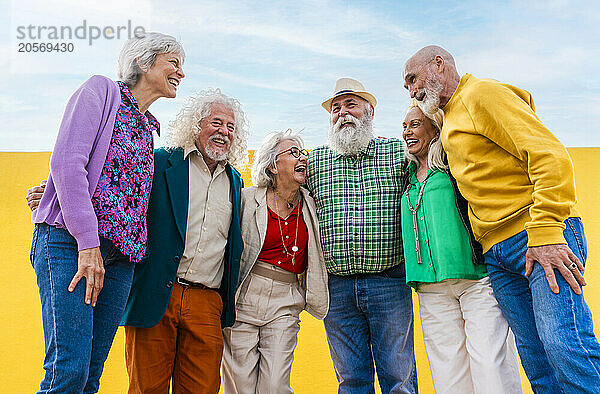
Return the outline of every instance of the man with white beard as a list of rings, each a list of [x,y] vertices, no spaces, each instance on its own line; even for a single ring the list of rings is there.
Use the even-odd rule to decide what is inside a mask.
[[[315,199],[326,265],[329,274],[330,308],[324,322],[334,366],[339,383],[339,393],[359,393],[374,392],[374,365],[382,393],[417,393],[417,384],[413,342],[413,315],[411,291],[406,284],[400,231],[401,171],[404,154],[401,140],[374,138],[372,122],[376,100],[358,80],[343,78],[337,81],[332,97],[321,104],[331,114],[328,145],[316,148],[310,153],[306,184]]]
[[[242,164],[247,154],[247,120],[239,101],[222,93],[219,89],[209,89],[198,93],[187,100],[172,123],[167,148],[155,150],[155,169],[148,213],[148,257],[136,266],[133,283],[121,324],[125,326],[125,355],[129,381],[129,393],[168,393],[170,388],[173,393],[218,393],[220,385],[219,371],[223,350],[222,327],[232,326],[235,321],[235,295],[243,246],[240,224],[241,190],[243,186],[242,175],[232,166]]]
[[[593,331],[591,313],[584,299],[581,288],[586,283],[583,277],[587,248],[581,219],[574,207],[576,201],[573,164],[565,148],[541,122],[537,116],[531,95],[522,89],[493,80],[476,78],[469,74],[459,77],[452,54],[437,46],[428,46],[420,50],[407,61],[405,68],[405,86],[424,111],[431,113],[440,108],[445,112],[441,136],[450,169],[456,179],[461,193],[469,203],[469,215],[475,237],[481,243],[492,287],[500,307],[515,335],[522,364],[535,392],[600,393],[600,348]]]

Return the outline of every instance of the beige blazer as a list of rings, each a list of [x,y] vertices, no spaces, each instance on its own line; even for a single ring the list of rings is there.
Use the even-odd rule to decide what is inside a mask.
[[[309,196],[309,192],[301,187],[301,192],[304,198],[304,202],[302,210],[303,216],[308,232],[308,239],[307,256],[308,262],[307,269],[304,274],[299,275],[299,282],[306,291],[306,304],[304,309],[318,319],[322,319],[326,316],[329,306],[328,278],[320,240],[318,223],[316,213],[316,208],[313,198]],[[254,186],[242,189],[241,206],[241,228],[244,247],[241,258],[240,271],[236,296],[237,301],[242,285],[256,262],[265,241],[268,217],[266,197],[266,188]]]

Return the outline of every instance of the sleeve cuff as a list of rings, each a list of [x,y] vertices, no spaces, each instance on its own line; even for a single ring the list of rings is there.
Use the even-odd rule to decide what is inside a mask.
[[[535,227],[526,229],[528,236],[528,247],[541,246],[545,245],[560,244],[566,244],[565,237],[564,239],[563,233],[565,226],[562,222],[554,226]]]
[[[78,247],[78,251],[85,250],[83,249],[88,249],[100,246],[99,237],[98,233],[95,231],[89,231],[91,232],[80,233],[73,237],[77,240]]]

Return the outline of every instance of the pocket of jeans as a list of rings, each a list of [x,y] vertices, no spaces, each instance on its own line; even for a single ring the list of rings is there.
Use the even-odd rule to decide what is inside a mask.
[[[566,224],[573,234],[575,243],[576,243],[580,255],[582,259],[582,264],[585,264],[587,257],[587,242],[584,231],[583,225],[580,219],[568,218],[565,222]]]
[[[34,231],[33,231],[31,248],[30,253],[30,263],[33,268],[34,268],[34,261],[35,251],[37,243],[39,225],[35,223]]]

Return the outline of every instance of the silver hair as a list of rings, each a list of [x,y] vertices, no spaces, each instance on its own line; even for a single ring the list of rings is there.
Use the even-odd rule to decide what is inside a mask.
[[[444,170],[449,168],[446,162],[446,154],[443,148],[440,136],[443,124],[443,111],[440,109],[433,113],[429,113],[423,110],[421,106],[423,103],[413,99],[406,112],[408,113],[412,108],[418,108],[430,121],[436,131],[437,136],[431,140],[428,153],[428,164],[430,168]],[[414,162],[418,165],[417,157],[409,153],[406,148],[406,156],[409,161]]]
[[[118,79],[122,81],[130,87],[134,86],[138,81],[142,71],[141,68],[148,69],[152,67],[158,54],[169,53],[174,53],[180,56],[182,63],[185,59],[185,53],[181,43],[172,36],[156,32],[147,32],[141,37],[136,36],[126,41],[119,55],[118,64]]]
[[[251,171],[252,180],[254,185],[261,187],[275,187],[275,179],[274,174],[269,170],[275,166],[277,153],[279,153],[277,149],[280,143],[290,140],[297,144],[300,149],[304,149],[304,144],[303,140],[297,132],[288,129],[283,132],[275,132],[268,134],[259,149],[255,152],[254,164]]]
[[[206,89],[188,98],[173,121],[169,125],[171,131],[167,139],[166,146],[172,148],[184,148],[190,144],[194,144],[196,135],[200,132],[200,125],[202,120],[210,115],[211,106],[217,103],[222,104],[233,111],[235,123],[235,129],[230,149],[227,155],[227,162],[234,167],[244,165],[248,158],[247,149],[247,143],[249,135],[248,124],[245,114],[239,101],[222,93],[219,89]]]

